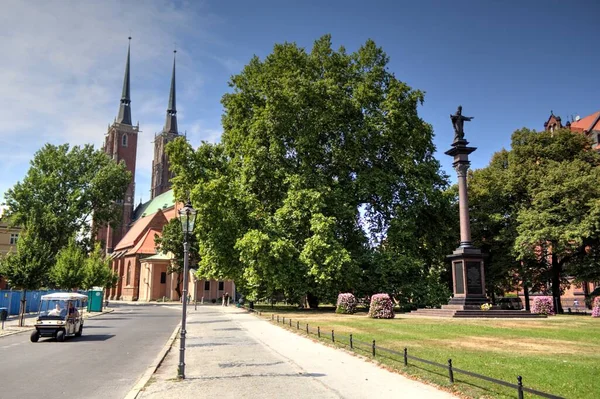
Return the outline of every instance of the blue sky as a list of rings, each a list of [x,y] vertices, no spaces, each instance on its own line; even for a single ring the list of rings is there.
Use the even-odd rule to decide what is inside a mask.
[[[461,103],[464,115],[476,117],[465,128],[467,140],[478,149],[472,156],[472,168],[485,167],[495,151],[509,147],[512,131],[522,127],[541,129],[551,110],[565,120],[572,115],[586,116],[600,109],[600,54],[598,50],[600,3],[593,1],[532,0],[528,1],[459,0],[385,1],[168,1],[32,1],[4,0],[1,16],[0,50],[4,60],[0,65],[0,171],[0,194],[23,178],[33,155],[45,142],[101,145],[108,125],[117,115],[128,37],[132,35],[132,119],[140,123],[136,181],[136,201],[148,199],[153,137],[163,127],[167,103],[173,47],[178,48],[177,92],[179,127],[196,147],[201,140],[218,141],[221,133],[221,96],[229,90],[227,82],[255,54],[262,58],[271,52],[274,43],[293,42],[310,49],[314,40],[330,32],[335,45],[354,51],[369,38],[385,49],[391,60],[389,67],[399,79],[427,93],[419,114],[434,127],[437,156],[444,170],[454,178],[450,158],[444,154],[454,137],[449,117]]]

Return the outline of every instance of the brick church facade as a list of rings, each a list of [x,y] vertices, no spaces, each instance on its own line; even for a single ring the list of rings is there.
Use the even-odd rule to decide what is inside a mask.
[[[124,197],[116,202],[122,212],[121,222],[113,228],[107,225],[100,226],[96,237],[102,244],[112,268],[119,276],[117,286],[106,291],[107,300],[134,300],[149,301],[164,298],[172,300],[180,300],[176,289],[181,279],[176,273],[170,273],[169,267],[173,261],[172,254],[157,253],[154,240],[156,235],[161,236],[163,227],[172,219],[176,217],[183,204],[175,200],[171,186],[172,175],[165,149],[167,144],[179,136],[177,120],[176,99],[176,65],[174,56],[169,97],[164,128],[154,138],[154,155],[152,164],[151,199],[134,207],[136,161],[138,137],[140,133],[139,125],[133,126],[131,115],[130,65],[131,47],[129,44],[127,54],[122,93],[117,117],[106,133],[103,149],[115,162],[124,162],[132,177]],[[194,274],[190,273],[188,292],[193,299],[204,300],[220,299],[226,292],[231,296],[235,295],[235,285],[232,281],[196,280]]]

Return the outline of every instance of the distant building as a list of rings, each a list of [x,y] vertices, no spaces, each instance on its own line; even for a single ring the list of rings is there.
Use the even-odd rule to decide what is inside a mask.
[[[140,133],[139,125],[132,126],[130,84],[130,45],[127,56],[123,86],[118,115],[113,124],[108,127],[103,148],[106,153],[117,162],[123,161],[132,175],[132,180],[128,186],[124,197],[116,202],[121,206],[122,218],[116,229],[106,225],[100,226],[96,237],[102,244],[106,254],[111,260],[111,267],[120,277],[116,287],[106,291],[106,297],[112,300],[132,300],[149,301],[165,297],[171,300],[179,300],[176,289],[179,276],[175,273],[169,273],[169,267],[174,259],[168,254],[158,254],[155,247],[155,235],[161,236],[163,227],[173,218],[177,217],[177,212],[183,205],[175,201],[171,185],[172,174],[165,150],[166,144],[180,136],[178,131],[176,101],[175,58],[173,64],[170,90],[165,124],[161,132],[154,135],[154,155],[152,163],[152,171],[150,200],[135,207],[134,203],[136,162],[138,137]],[[201,280],[199,285],[192,276],[188,291],[191,297],[199,300],[203,297],[208,300],[221,298],[226,292],[231,296],[235,295],[235,286],[233,281],[207,281]]]
[[[21,227],[12,226],[8,220],[0,218],[0,258],[6,255],[7,253],[16,251],[16,245],[18,241],[21,231]],[[7,283],[1,275],[0,278],[0,289],[6,289]]]

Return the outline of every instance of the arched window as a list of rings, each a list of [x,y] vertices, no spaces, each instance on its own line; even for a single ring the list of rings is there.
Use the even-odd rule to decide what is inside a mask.
[[[130,286],[131,265],[131,261],[129,261],[127,266],[126,279],[126,285],[129,286]]]
[[[127,135],[125,134],[123,134],[122,139],[122,146],[126,147],[127,145]]]

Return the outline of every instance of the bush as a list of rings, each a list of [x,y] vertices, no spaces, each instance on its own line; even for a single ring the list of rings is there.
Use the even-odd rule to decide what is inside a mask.
[[[393,304],[388,294],[376,294],[371,297],[371,301],[368,316],[372,318],[382,318],[389,319],[394,318]]]
[[[533,301],[533,305],[531,309],[531,313],[537,314],[550,315],[554,315],[553,298],[549,296],[541,296],[539,297],[535,297]]]
[[[217,300],[213,298],[211,301],[214,305],[217,301]]]
[[[594,300],[593,304],[592,317],[600,317],[600,297],[596,297]]]
[[[354,314],[356,310],[357,301],[354,295],[350,293],[342,293],[338,295],[336,313],[349,314]]]

